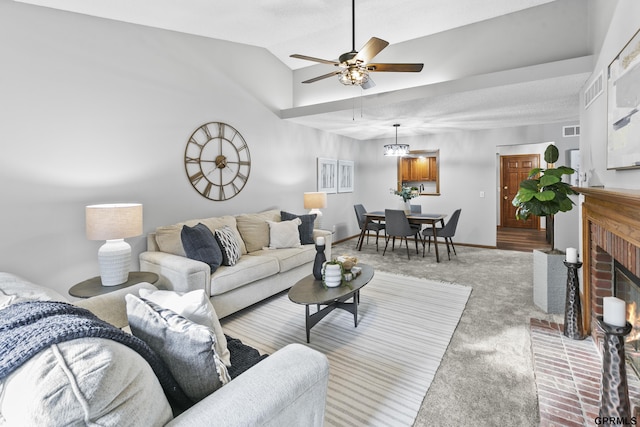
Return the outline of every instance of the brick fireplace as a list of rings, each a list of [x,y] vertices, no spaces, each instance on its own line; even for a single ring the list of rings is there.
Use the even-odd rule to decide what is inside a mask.
[[[584,326],[587,331],[591,330],[592,336],[598,341],[595,318],[602,315],[602,298],[614,294],[614,265],[616,261],[636,277],[640,277],[640,190],[607,189],[603,188],[580,188],[577,190],[586,197],[582,206],[583,246],[582,251],[584,278],[583,292],[584,308]]]

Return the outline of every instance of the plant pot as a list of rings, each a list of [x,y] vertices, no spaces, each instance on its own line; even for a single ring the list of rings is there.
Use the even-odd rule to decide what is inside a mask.
[[[325,263],[323,267],[323,283],[328,287],[337,287],[341,285],[342,279],[342,270],[340,264],[329,264]]]
[[[547,313],[556,314],[564,314],[566,294],[567,268],[564,264],[565,257],[565,253],[549,253],[545,251],[533,250],[533,290],[534,304]]]

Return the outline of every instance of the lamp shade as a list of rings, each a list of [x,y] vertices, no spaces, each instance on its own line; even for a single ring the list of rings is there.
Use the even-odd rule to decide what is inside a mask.
[[[89,240],[105,240],[122,239],[141,235],[143,231],[143,209],[142,204],[123,203],[121,204],[103,204],[86,206],[86,235]]]
[[[326,208],[327,202],[327,192],[304,192],[304,209],[319,209]]]

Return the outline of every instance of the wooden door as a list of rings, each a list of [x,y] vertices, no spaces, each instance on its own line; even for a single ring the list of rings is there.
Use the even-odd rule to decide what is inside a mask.
[[[518,191],[520,182],[527,178],[531,169],[539,167],[540,159],[539,154],[526,154],[522,155],[500,156],[501,172],[501,201],[500,205],[501,217],[501,226],[504,227],[539,229],[539,217],[533,215],[526,221],[517,220],[515,217],[516,208],[512,205],[512,201]]]

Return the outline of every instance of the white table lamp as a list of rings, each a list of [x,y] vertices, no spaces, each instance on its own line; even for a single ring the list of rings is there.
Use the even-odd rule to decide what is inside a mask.
[[[322,212],[319,210],[327,207],[327,192],[304,192],[304,209],[310,209],[309,214],[316,214],[316,228],[320,228],[322,220]]]
[[[131,247],[124,239],[130,237],[141,235],[143,231],[143,209],[141,204],[102,204],[98,205],[91,205],[86,207],[86,235],[89,240],[106,240],[105,244],[99,248],[98,257],[102,286],[115,286],[126,282],[130,271]]]

